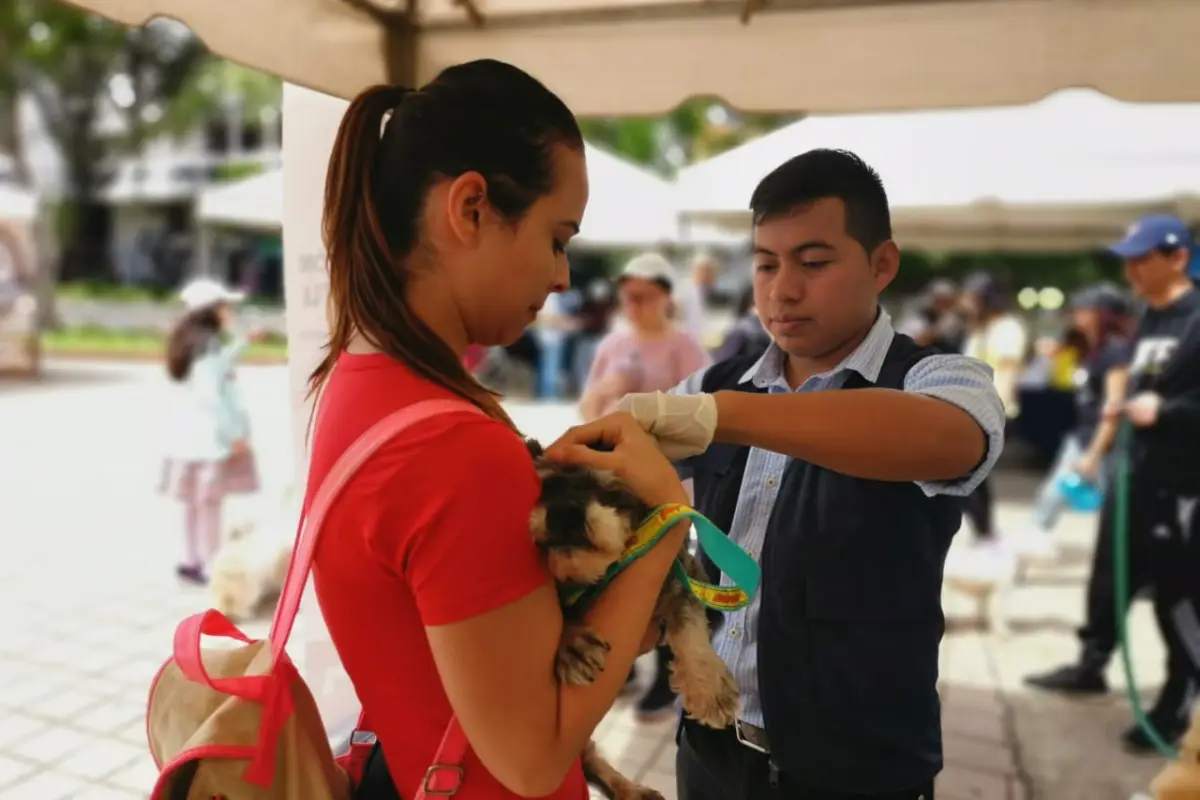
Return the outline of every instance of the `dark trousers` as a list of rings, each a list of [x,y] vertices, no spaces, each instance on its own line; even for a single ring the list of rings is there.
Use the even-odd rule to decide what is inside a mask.
[[[1124,606],[1144,591],[1152,592],[1157,625],[1167,650],[1167,679],[1151,712],[1151,718],[1164,725],[1186,720],[1189,704],[1200,685],[1200,515],[1197,511],[1200,491],[1188,494],[1140,485],[1134,480],[1130,489],[1128,537],[1128,595],[1122,599]],[[1103,670],[1117,646],[1118,632],[1115,606],[1116,594],[1113,553],[1115,490],[1110,486],[1102,512],[1087,590],[1086,623],[1078,632],[1083,646],[1082,663]]]
[[[357,788],[353,796],[354,800],[401,800],[401,796],[395,786],[390,775],[380,746],[376,745],[367,762],[362,781]]]
[[[795,777],[773,771],[769,756],[749,748],[739,742],[732,729],[717,731],[686,721],[676,760],[677,795],[679,800],[934,800],[933,782],[908,790],[885,794],[867,795],[830,791],[806,786]]]
[[[978,540],[991,540],[994,536],[994,519],[993,502],[990,479],[985,479],[965,500],[964,511]]]

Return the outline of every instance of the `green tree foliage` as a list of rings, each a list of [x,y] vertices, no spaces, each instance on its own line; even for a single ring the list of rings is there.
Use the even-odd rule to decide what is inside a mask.
[[[17,118],[17,98],[33,97],[47,131],[64,160],[65,195],[58,218],[64,261],[94,265],[83,271],[95,274],[103,257],[95,242],[89,242],[86,219],[98,195],[113,178],[120,158],[131,154],[156,137],[189,133],[216,113],[234,97],[246,114],[257,114],[265,107],[278,107],[282,89],[278,79],[215,59],[187,28],[170,20],[157,20],[142,28],[126,28],[54,0],[0,0],[0,148],[16,161],[18,179],[29,183]],[[43,273],[56,282],[59,264],[45,259]]]
[[[717,155],[798,119],[799,115],[742,114],[711,98],[694,98],[681,104],[673,110],[659,117],[605,117],[580,120],[584,135],[590,141],[668,177],[684,166]]]

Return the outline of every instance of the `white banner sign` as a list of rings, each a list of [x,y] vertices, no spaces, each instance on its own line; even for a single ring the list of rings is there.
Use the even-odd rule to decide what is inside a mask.
[[[306,440],[311,411],[308,393],[307,379],[321,358],[328,334],[325,310],[328,282],[325,254],[321,238],[321,221],[326,170],[338,126],[348,105],[345,101],[287,84],[283,100],[285,127],[283,146],[284,180],[283,228],[286,318],[294,441],[299,487],[307,485],[308,446]],[[310,582],[306,591],[289,653],[293,656],[315,696],[330,735],[337,741],[347,734],[357,718],[359,704],[338,659],[316,603]]]

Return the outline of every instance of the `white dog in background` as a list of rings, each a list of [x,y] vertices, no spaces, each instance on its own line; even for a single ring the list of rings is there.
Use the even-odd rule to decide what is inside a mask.
[[[210,588],[213,608],[234,621],[250,620],[263,611],[266,604],[275,602],[283,588],[292,550],[297,516],[293,512],[290,490],[285,496],[284,508],[264,514],[258,519],[244,521],[230,527],[210,567]]]
[[[1011,565],[974,564],[967,560],[953,557],[958,554],[953,552],[948,560],[943,580],[944,588],[962,597],[972,598],[975,606],[976,621],[997,636],[1006,637],[1012,633],[1009,623],[1009,607],[1017,575],[1016,561]]]

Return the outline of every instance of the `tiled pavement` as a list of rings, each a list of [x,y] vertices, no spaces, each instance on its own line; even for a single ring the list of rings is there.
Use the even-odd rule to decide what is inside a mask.
[[[145,797],[155,775],[144,742],[142,718],[147,684],[167,652],[175,622],[207,604],[203,593],[181,588],[165,573],[175,557],[178,542],[176,510],[150,495],[154,472],[152,419],[161,383],[154,368],[110,369],[56,370],[43,387],[0,387],[0,799],[31,800]],[[1122,755],[1114,737],[1128,721],[1128,706],[1117,696],[1101,703],[1079,704],[1033,694],[1020,685],[1023,674],[1073,656],[1072,627],[1078,622],[1091,526],[1087,520],[1071,517],[1062,528],[1067,555],[1059,566],[1033,573],[1011,601],[1014,634],[1002,641],[973,628],[962,599],[947,596],[948,613],[955,621],[942,649],[946,769],[938,783],[942,800],[1123,800],[1144,786],[1159,764]],[[674,797],[672,725],[637,726],[627,705],[619,705],[598,730],[598,742],[627,774]],[[265,472],[275,486],[286,479],[288,424],[276,412],[288,402],[282,370],[247,369],[243,379]],[[1140,685],[1151,688],[1161,680],[1161,651],[1147,607],[1132,614]],[[514,408],[519,425],[547,439],[571,419],[568,408]],[[1001,496],[1029,497],[1031,480],[1004,476]],[[1000,503],[1001,525],[1018,526],[1025,512],[1021,503]],[[1115,671],[1110,673],[1116,689],[1124,685]]]

